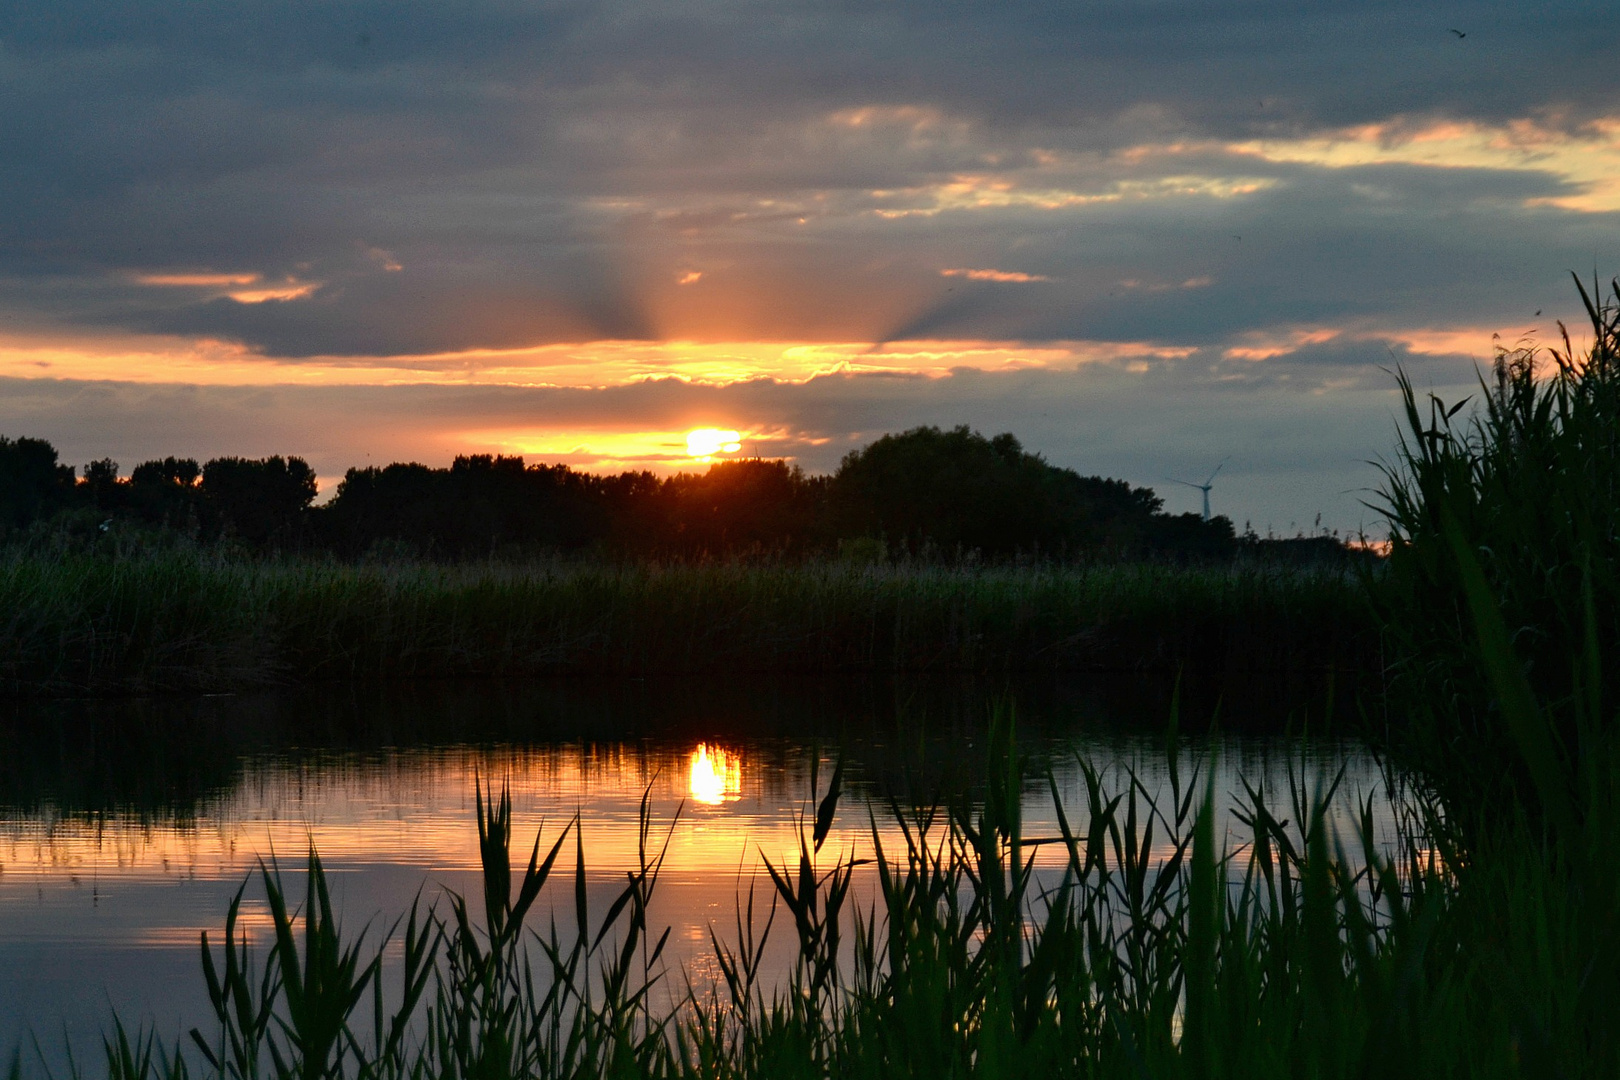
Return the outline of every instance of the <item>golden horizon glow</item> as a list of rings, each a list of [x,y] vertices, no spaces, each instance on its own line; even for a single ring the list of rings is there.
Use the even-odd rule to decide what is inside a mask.
[[[930,339],[885,341],[727,340],[727,311],[750,311],[757,300],[735,260],[694,265],[681,258],[643,299],[687,314],[649,321],[681,335],[662,340],[605,340],[387,355],[272,357],[239,343],[210,338],[79,331],[0,334],[0,376],[205,386],[301,386],[420,385],[595,389],[665,378],[718,387],[763,378],[796,385],[820,378],[875,374],[941,378],[958,371],[1001,372],[1118,361],[1137,371],[1199,350],[1163,342]],[[1362,197],[1375,202],[1392,194],[1369,165],[1537,174],[1548,180],[1500,197],[1520,209],[1549,208],[1587,213],[1620,211],[1620,114],[1579,122],[1555,111],[1486,123],[1411,114],[1291,137],[1240,140],[1153,138],[1111,152],[1033,148],[1027,155],[985,158],[983,165],[915,185],[867,191],[848,202],[812,192],[797,203],[761,200],[770,213],[850,213],[891,217],[1018,208],[1061,211],[1132,200],[1233,199],[1284,183],[1300,167],[1329,173],[1362,169],[1348,178]],[[323,287],[306,265],[291,275],[196,263],[109,271],[109,278],[128,289],[181,291],[187,301],[299,304]],[[964,145],[977,138],[980,121],[924,104],[870,104],[831,111],[811,121],[818,138],[919,147]],[[1425,354],[1490,355],[1493,331],[1512,341],[1520,331],[1499,326],[1369,326],[1361,323],[1312,328],[1350,341],[1384,338]],[[1043,274],[955,256],[927,271],[944,277],[1008,286],[1058,280]],[[1209,342],[1229,360],[1267,360],[1300,348],[1287,324],[1257,328],[1249,340]],[[1122,279],[1116,287],[1148,293],[1211,287],[1218,276],[1203,272],[1181,280]],[[375,268],[396,273],[402,265],[391,251],[368,246],[362,252]],[[932,293],[897,291],[896,312],[926,310]],[[679,208],[622,198],[601,206],[673,213]],[[1152,126],[1172,118],[1148,108],[1134,115]]]
[[[1077,371],[1092,365],[1134,378],[1207,352],[1196,345],[1143,342],[1066,341],[1035,345],[1000,341],[914,340],[885,343],[720,343],[607,341],[500,352],[486,351],[430,356],[274,360],[227,341],[170,337],[102,337],[55,343],[37,334],[0,334],[0,377],[37,382],[122,384],[135,388],[232,391],[284,387],[302,394],[324,388],[405,387],[595,390],[665,378],[708,387],[767,378],[784,387],[881,374],[899,379],[932,380],[973,373],[986,377],[1045,371]],[[322,493],[332,490],[343,469],[391,460],[446,464],[457,455],[484,453],[512,455],[592,472],[648,471],[661,476],[707,467],[719,455],[738,453],[745,436],[750,454],[793,459],[802,448],[857,435],[769,422],[713,414],[702,418],[729,437],[700,446],[689,443],[692,428],[630,426],[580,398],[562,416],[520,420],[521,406],[482,419],[475,410],[405,425],[379,423],[326,452],[319,463]],[[1338,325],[1287,324],[1243,334],[1221,349],[1223,364],[1269,362],[1324,343],[1395,347],[1422,356],[1462,355],[1486,363],[1497,341],[1513,344],[1536,328],[1527,325],[1382,327],[1362,318]],[[221,445],[189,449],[199,456],[238,448]],[[299,399],[290,392],[277,407],[291,409]],[[1550,313],[1540,328],[1550,335],[1556,313]],[[1169,287],[1199,288],[1199,278]]]
[[[0,335],[0,377],[32,382],[123,384],[132,388],[227,391],[283,387],[303,393],[327,388],[434,387],[446,390],[450,414],[404,425],[379,422],[322,456],[322,491],[330,490],[344,468],[391,460],[447,463],[458,454],[503,453],[594,472],[650,471],[661,476],[707,466],[718,455],[738,453],[745,438],[752,455],[791,458],[803,447],[854,435],[714,413],[701,418],[728,438],[699,446],[689,443],[690,427],[655,428],[653,416],[626,424],[584,397],[574,399],[562,415],[522,419],[521,400],[484,419],[474,407],[457,415],[453,389],[590,390],[668,379],[696,386],[722,386],[763,378],[785,387],[885,374],[896,379],[935,380],[971,373],[985,377],[1044,371],[1069,372],[1093,366],[1133,377],[1210,352],[1198,345],[1149,341],[1063,341],[1044,343],[920,339],[885,343],[765,342],[730,343],[605,341],[501,351],[486,350],[419,356],[270,359],[232,342],[169,336],[84,336],[65,341],[16,332]],[[1233,365],[1271,361],[1326,343],[1393,347],[1421,356],[1459,355],[1487,363],[1498,341],[1511,345],[1539,329],[1528,319],[1516,325],[1381,326],[1365,318],[1338,324],[1285,324],[1241,335],[1221,348],[1220,362]],[[1538,327],[1550,339],[1558,312],[1550,312]],[[221,444],[188,450],[200,455],[237,449]],[[1191,278],[1166,287],[1202,288],[1205,279]],[[274,407],[292,409],[299,398],[290,392]],[[1131,286],[1151,291],[1161,283],[1131,281]]]
[[[542,458],[550,462],[597,471],[645,470],[661,474],[670,474],[709,464],[715,459],[710,455],[695,457],[689,451],[687,430],[656,431],[618,431],[610,429],[565,430],[547,429],[532,431],[487,430],[455,432],[446,440],[460,449],[456,452],[485,452]],[[769,428],[751,432],[748,439],[766,456],[773,456],[773,447],[794,443],[824,441],[788,428]]]
[[[216,386],[304,385],[309,386],[416,385],[594,389],[668,378],[699,385],[722,386],[759,379],[802,385],[817,378],[877,374],[943,378],[963,369],[990,373],[1112,362],[1125,358],[1177,359],[1196,349],[1147,341],[1118,342],[1081,340],[1034,343],[1007,340],[915,339],[886,342],[721,341],[631,341],[610,339],[499,350],[479,349],[432,354],[287,358],[267,357],[242,344],[215,339],[152,335],[50,338],[39,334],[0,334],[0,376]]]

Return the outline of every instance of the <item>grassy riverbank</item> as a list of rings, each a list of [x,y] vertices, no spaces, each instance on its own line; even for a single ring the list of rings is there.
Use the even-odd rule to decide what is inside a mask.
[[[1090,567],[958,568],[920,564],[713,564],[355,565],[313,560],[248,561],[183,550],[123,557],[10,555],[0,561],[0,692],[58,694],[217,690],[321,680],[485,675],[815,672],[1189,671],[1208,674],[1358,669],[1369,664],[1378,647],[1371,606],[1353,572],[1345,569],[1207,568],[1125,563]]]

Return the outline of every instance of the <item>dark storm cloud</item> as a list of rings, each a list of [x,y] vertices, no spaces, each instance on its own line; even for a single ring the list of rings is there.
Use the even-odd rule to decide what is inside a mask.
[[[279,357],[426,352],[608,337],[878,338],[922,334],[1023,338],[1090,336],[1214,343],[1270,324],[1368,315],[1478,318],[1572,265],[1585,266],[1620,234],[1615,217],[1524,206],[1570,193],[1553,173],[1380,166],[1340,171],[1235,158],[1215,146],[1144,164],[1115,154],[1145,143],[1289,138],[1404,117],[1501,123],[1530,116],[1561,132],[1620,107],[1598,5],[1239,3],[587,3],[116,5],[21,0],[0,14],[0,316],[9,321],[226,337]],[[1106,198],[1118,183],[1183,172],[1257,177],[1272,185],[1239,197],[1126,199],[1059,213],[1022,206],[930,211],[928,193],[964,174],[1001,174]],[[204,291],[133,286],[131,273],[192,269],[313,283],[302,298],[248,305]],[[938,278],[942,267],[1009,268],[1054,279],[1025,285]],[[709,300],[673,285],[681,269],[702,270]]]

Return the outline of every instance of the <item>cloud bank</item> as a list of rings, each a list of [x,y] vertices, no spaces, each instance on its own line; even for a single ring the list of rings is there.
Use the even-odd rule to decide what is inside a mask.
[[[651,445],[688,423],[761,433],[760,446],[827,468],[852,441],[925,420],[1012,429],[1060,463],[1149,483],[1229,453],[1234,515],[1358,523],[1344,483],[1391,442],[1388,366],[1406,361],[1443,386],[1465,387],[1498,333],[1509,343],[1575,314],[1566,271],[1620,271],[1620,93],[1597,5],[1238,3],[691,2],[337,3],[295,12],[282,4],[116,6],[20,0],[0,19],[0,425],[55,439],[71,456],[302,451],[330,476],[372,454],[427,459],[501,443],[560,460],[658,463]]]

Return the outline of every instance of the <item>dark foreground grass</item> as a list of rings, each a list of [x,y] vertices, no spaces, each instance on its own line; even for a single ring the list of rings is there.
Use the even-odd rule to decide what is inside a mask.
[[[1199,673],[1351,670],[1367,665],[1377,649],[1370,606],[1352,571],[1269,568],[1211,569],[1153,565],[1005,568],[843,564],[545,564],[526,566],[349,565],[318,561],[251,562],[174,550],[126,557],[16,553],[0,557],[0,692],[57,694],[221,690],[313,680],[501,675],[729,672],[942,672],[1182,670]]]

